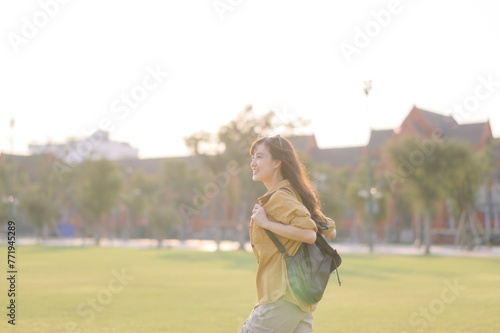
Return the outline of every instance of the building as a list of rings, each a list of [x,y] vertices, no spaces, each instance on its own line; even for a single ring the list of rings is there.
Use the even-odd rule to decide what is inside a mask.
[[[35,155],[48,153],[53,154],[68,164],[72,165],[77,164],[86,159],[96,159],[105,158],[111,160],[134,159],[138,159],[138,149],[132,147],[127,143],[111,141],[109,137],[109,133],[98,129],[98,131],[86,138],[69,140],[65,143],[57,144],[45,144],[41,145],[33,144],[29,145],[29,151],[31,155]]]
[[[302,135],[289,138],[302,156],[317,164],[327,165],[333,169],[351,170],[353,172],[363,166],[366,160],[370,159],[377,174],[382,174],[387,166],[383,153],[387,142],[409,135],[430,139],[435,137],[457,139],[471,145],[476,152],[491,147],[497,166],[493,184],[486,184],[481,188],[476,208],[481,220],[482,226],[487,233],[500,233],[500,141],[493,138],[489,121],[470,124],[458,124],[452,116],[438,114],[414,106],[400,125],[394,129],[380,129],[371,131],[369,142],[364,146],[333,148],[319,148],[314,135]],[[64,144],[30,145],[29,149],[32,155],[51,153],[61,158],[68,164],[78,163],[87,158],[106,158],[112,160],[117,160],[126,175],[131,175],[136,171],[140,170],[148,174],[158,174],[162,172],[164,163],[176,159],[184,161],[190,166],[203,167],[202,161],[196,156],[190,156],[166,158],[138,159],[138,151],[126,143],[110,141],[108,133],[99,130],[87,139],[71,140]],[[396,242],[410,242],[415,238],[419,228],[418,217],[411,213],[407,214],[411,207],[401,214],[400,205],[392,200],[382,200],[387,215],[376,224],[375,232],[378,240]],[[217,225],[227,231],[228,236],[242,227],[235,222],[241,217],[236,215],[230,202],[218,202],[220,209],[211,206],[198,215],[194,216],[190,223],[192,230],[202,237],[210,234]],[[436,231],[448,230],[451,236],[458,226],[447,205],[443,203],[442,208],[433,222],[433,227]],[[342,232],[340,236],[345,236],[360,222],[362,214],[352,209],[345,216],[335,218]],[[453,242],[453,238],[441,239],[437,235],[435,241]]]
[[[362,146],[335,148],[319,148],[314,135],[302,135],[289,138],[302,156],[318,164],[327,165],[334,169],[349,169],[353,171],[360,167],[369,156],[378,174],[383,174],[387,162],[383,160],[383,151],[388,142],[407,135],[412,135],[431,139],[437,136],[441,138],[452,138],[468,143],[476,150],[481,150],[490,146],[493,141],[492,131],[488,121],[480,123],[466,124],[458,124],[452,116],[434,113],[414,106],[398,128],[372,130],[367,145]],[[403,216],[395,211],[397,204],[390,200],[384,200],[385,209],[387,213],[383,221],[377,222],[375,231],[379,240],[390,241],[412,241],[415,236],[419,218],[411,213]],[[484,227],[499,232],[500,206],[493,205],[485,199],[483,205],[478,204],[477,208]],[[158,173],[162,165],[168,158],[163,159],[129,160],[119,161],[129,171],[141,169],[149,173]],[[437,230],[449,230],[450,234],[456,230],[457,224],[445,203],[433,223],[433,227]],[[350,210],[349,215],[337,221],[340,227],[345,229],[343,234],[348,234],[350,230],[359,219]],[[196,226],[200,229],[213,227],[214,223],[209,215],[195,217]],[[193,156],[181,158],[191,165],[200,165],[200,160]],[[225,228],[231,228],[230,221],[235,218],[230,215],[223,217]],[[497,160],[500,166],[500,145],[495,151],[497,155]],[[500,194],[500,182],[492,188],[498,188]],[[436,237],[435,241],[442,241]]]
[[[414,106],[398,128],[394,129],[386,129],[372,130],[368,144],[363,147],[332,148],[324,149],[317,147],[312,148],[310,144],[304,152],[318,163],[323,163],[335,168],[350,168],[354,170],[359,167],[363,160],[369,158],[377,174],[383,174],[387,167],[388,161],[384,160],[383,151],[390,140],[397,140],[406,136],[415,136],[420,137],[424,140],[445,140],[452,139],[468,143],[476,152],[491,147],[498,166],[500,162],[500,145],[493,145],[494,140],[489,121],[469,124],[458,124],[452,116],[434,113]],[[500,175],[497,170],[495,177],[496,181],[491,185],[485,185],[481,188],[476,209],[480,216],[481,226],[488,236],[491,232],[500,233],[500,193]],[[400,236],[390,236],[396,233],[408,235],[403,239],[410,242],[415,236],[419,223],[418,216],[407,216],[403,218],[407,221],[400,222],[401,218],[396,212],[397,204],[393,201],[387,199],[385,203],[387,214],[386,218],[376,225],[377,238],[383,240],[401,239]],[[435,230],[435,242],[443,241],[448,242],[453,241],[458,222],[454,220],[449,206],[445,202],[432,223]],[[338,221],[347,228],[352,228],[353,224],[352,217],[343,221]],[[299,142],[307,142],[315,143],[314,138],[301,138]],[[447,239],[438,235],[438,229],[449,235]]]

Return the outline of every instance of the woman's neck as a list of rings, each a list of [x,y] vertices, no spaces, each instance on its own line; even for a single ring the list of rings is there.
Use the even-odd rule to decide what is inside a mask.
[[[264,184],[267,189],[268,190],[269,190],[273,188],[280,182],[284,180],[284,177],[280,174],[282,173],[278,173],[274,175],[273,176],[273,177],[266,181],[264,181]]]

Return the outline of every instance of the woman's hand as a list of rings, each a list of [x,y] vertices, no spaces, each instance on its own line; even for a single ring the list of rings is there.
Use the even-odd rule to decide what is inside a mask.
[[[258,204],[255,204],[252,213],[253,213],[251,217],[254,221],[256,225],[262,228],[266,228],[266,227],[269,223],[266,213],[263,207]]]
[[[336,229],[334,228],[329,231],[323,231],[323,234],[327,239],[332,240],[336,237]]]

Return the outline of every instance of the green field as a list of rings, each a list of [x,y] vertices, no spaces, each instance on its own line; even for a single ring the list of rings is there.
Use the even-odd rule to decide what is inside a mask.
[[[240,252],[209,253],[171,250],[74,247],[19,247],[17,251],[16,326],[7,324],[8,286],[4,259],[1,263],[0,299],[2,311],[0,332],[53,333],[63,332],[122,333],[156,332],[187,333],[233,333],[238,331],[255,302],[254,276],[256,264],[252,254]],[[315,332],[362,332],[397,332],[500,332],[500,259],[488,258],[426,257],[368,255],[345,255],[340,272],[343,285],[339,287],[334,276],[315,315]],[[5,247],[0,247],[0,256],[7,258]]]

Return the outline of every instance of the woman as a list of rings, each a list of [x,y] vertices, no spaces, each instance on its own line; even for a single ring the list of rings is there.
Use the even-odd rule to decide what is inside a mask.
[[[313,312],[318,304],[309,304],[295,296],[291,290],[286,277],[284,258],[264,230],[270,230],[284,246],[288,254],[294,255],[302,243],[315,243],[318,228],[315,221],[327,222],[327,229],[322,231],[326,238],[333,239],[336,235],[335,222],[320,212],[320,203],[308,177],[305,168],[299,159],[293,146],[290,141],[279,136],[260,138],[253,143],[250,150],[251,158],[252,180],[263,182],[267,189],[267,193],[259,198],[259,203],[254,206],[249,228],[252,248],[258,263],[256,281],[258,302],[239,333],[262,333],[266,332],[281,333],[295,333],[312,332]]]

